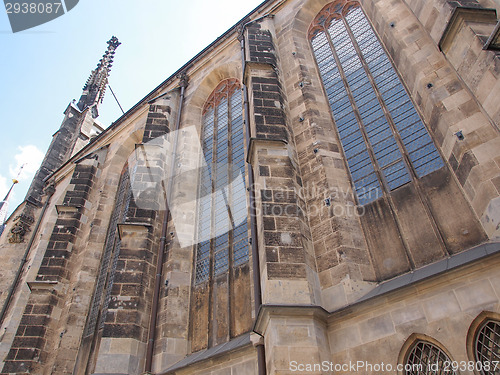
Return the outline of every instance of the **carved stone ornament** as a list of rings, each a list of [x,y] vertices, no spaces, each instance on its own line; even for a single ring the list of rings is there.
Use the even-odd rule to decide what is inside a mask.
[[[178,73],[177,77],[179,80],[179,86],[182,87],[188,87],[189,77],[185,71]]]
[[[30,228],[34,221],[34,219],[32,216],[25,213],[21,214],[14,218],[15,226],[10,230],[11,234],[9,240],[10,243],[20,243],[24,242],[24,238],[25,234],[31,230]]]

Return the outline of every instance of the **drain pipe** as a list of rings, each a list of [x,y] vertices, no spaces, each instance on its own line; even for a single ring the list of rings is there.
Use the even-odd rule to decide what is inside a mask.
[[[168,180],[166,191],[166,207],[163,219],[161,236],[158,251],[156,273],[152,306],[149,326],[148,331],[148,340],[146,354],[145,371],[146,375],[151,373],[153,356],[154,354],[154,347],[156,336],[156,325],[158,313],[159,298],[160,294],[163,263],[168,225],[171,214],[169,206],[169,201],[173,183],[173,177]],[[188,84],[188,79],[186,73],[182,73],[178,76],[180,79],[180,90],[179,107],[174,129],[172,131],[176,131],[179,129],[183,106],[185,89]],[[176,132],[173,142],[173,156],[171,163],[170,168],[171,172],[175,166],[175,156],[177,151],[178,135]]]
[[[17,287],[23,271],[25,263],[27,262],[28,256],[32,246],[40,225],[52,196],[55,192],[55,188],[50,184],[46,190],[47,194],[47,198],[43,206],[29,241],[26,247],[23,257],[19,266],[13,282],[10,287],[5,301],[0,314],[0,325],[3,324],[6,314],[11,302],[14,292]]]
[[[251,164],[247,162],[247,169],[249,184],[249,199],[250,207],[252,250],[252,263],[253,273],[254,295],[255,302],[254,307],[255,316],[257,319],[262,302],[261,280],[260,273],[260,263],[258,251],[256,212],[255,201],[254,178],[253,169]],[[248,94],[247,86],[244,84],[246,64],[244,31],[246,26],[255,21],[251,21],[243,25],[240,38],[241,54],[243,74],[243,83],[242,87],[244,100],[245,120],[246,135],[247,151],[250,140],[250,120]],[[265,346],[261,343],[256,345],[258,365],[258,375],[267,375],[266,365]]]

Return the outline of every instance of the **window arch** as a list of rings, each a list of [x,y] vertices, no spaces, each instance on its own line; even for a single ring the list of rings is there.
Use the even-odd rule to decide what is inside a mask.
[[[337,0],[325,6],[314,19],[309,29],[308,34],[345,155],[358,203],[363,204],[369,203],[383,195],[383,191],[389,192],[414,180],[424,176],[444,166],[442,159],[420,118],[397,73],[357,1]]]
[[[482,366],[479,369],[481,374],[486,375],[494,375],[500,373],[500,369],[496,365],[496,370],[494,364],[500,362],[500,320],[489,318],[484,320],[477,330],[474,339],[474,355],[476,363],[482,362]]]
[[[454,375],[458,375],[458,372],[454,371],[448,365],[452,364],[450,357],[437,345],[425,340],[417,339],[410,347],[407,353],[404,363],[404,374],[407,375],[447,374]],[[449,371],[444,371],[446,367]]]
[[[203,125],[202,134],[203,156],[206,166],[201,170],[199,192],[199,207],[197,228],[198,244],[196,253],[195,276],[195,283],[201,283],[227,272],[231,266],[235,267],[248,262],[249,257],[247,205],[245,183],[244,137],[243,128],[243,103],[240,83],[236,79],[232,78],[223,81],[216,87],[204,105],[202,121]]]

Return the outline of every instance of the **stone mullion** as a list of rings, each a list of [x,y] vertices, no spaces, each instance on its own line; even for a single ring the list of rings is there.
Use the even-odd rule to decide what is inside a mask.
[[[462,76],[454,70],[445,47],[439,52],[440,41],[447,25],[453,26],[450,17],[454,5],[465,5],[460,2],[453,4],[446,2],[424,2],[416,0],[410,4],[406,1],[394,2],[394,14],[403,14],[410,7],[413,13],[409,12],[404,22],[399,22],[386,12],[383,4],[379,3],[364,7],[372,26],[381,37],[390,54],[393,61],[429,129],[429,134],[447,160],[450,168],[433,172],[434,178],[430,175],[420,179],[421,186],[427,197],[428,202],[441,231],[448,250],[453,253],[459,251],[462,245],[472,246],[480,241],[482,236],[481,229],[474,222],[474,214],[482,221],[484,230],[489,225],[490,234],[499,229],[490,224],[498,223],[498,215],[489,209],[494,206],[499,193],[492,187],[490,177],[480,172],[485,165],[492,165],[499,152],[493,152],[483,159],[483,167],[475,156],[486,155],[482,150],[497,150],[498,134],[473,95],[469,91],[462,80]],[[453,52],[468,66],[468,70],[478,72],[470,69],[471,63],[468,59],[469,41],[462,40],[454,45]],[[419,256],[424,261],[429,255],[423,245],[415,257]],[[449,214],[445,207],[453,207],[455,214]],[[461,141],[456,133],[459,128],[464,137]],[[467,237],[458,228],[467,228]],[[456,7],[454,12],[460,14],[461,7]],[[450,198],[455,195],[466,199]],[[481,9],[477,9],[474,13],[481,13]],[[418,39],[414,39],[412,35],[419,35]],[[470,212],[469,205],[473,208],[474,212]],[[460,51],[468,51],[466,56]]]
[[[408,171],[409,171],[419,199],[426,214],[441,248],[442,256],[448,256],[451,254],[446,245],[442,231],[439,227],[439,223],[435,219],[428,200],[422,188],[414,167],[395,124],[391,114],[387,108],[376,83],[355,37],[345,17],[342,20],[357,54],[384,113],[386,120],[390,127]],[[417,263],[409,250],[410,246],[406,241],[402,241],[407,253],[407,257],[412,268],[415,268]],[[388,58],[406,92],[407,89],[397,70],[392,59],[381,42],[381,48]],[[390,195],[387,195],[392,210],[396,209],[395,204]],[[397,225],[401,227],[401,232],[403,232],[402,226],[397,219],[397,215],[393,215],[398,223]],[[384,186],[390,191],[386,183],[384,177]],[[412,98],[409,96],[412,105],[414,105]],[[366,17],[363,11],[363,16]],[[417,114],[422,117],[420,113]]]
[[[410,173],[412,181],[417,184],[418,177],[417,176],[408,154],[392,118],[391,114],[387,108],[379,90],[379,89],[367,64],[356,39],[346,19],[342,18],[346,30],[349,36],[354,49],[366,74],[366,76],[375,94],[380,106],[382,109],[385,117],[395,139],[405,164],[406,168]],[[383,45],[380,44],[383,51],[389,59],[392,66],[394,67],[393,62]],[[387,185],[382,172],[381,174],[383,185],[389,192],[391,190]],[[369,143],[368,144],[371,150],[372,146],[367,136]],[[364,125],[362,130],[364,133]],[[393,162],[393,164],[397,162],[397,160]],[[363,16],[366,17],[363,11]],[[402,80],[399,81],[403,84]]]
[[[229,218],[229,221],[231,228],[228,232],[228,269],[227,273],[228,279],[228,292],[227,315],[227,333],[228,341],[232,336],[233,338],[232,331],[231,317],[233,316],[232,311],[233,296],[231,292],[234,282],[233,268],[234,228],[235,228],[234,219],[232,212],[233,193],[230,185],[233,180],[232,169],[232,113],[231,91],[228,94],[228,125],[227,123],[228,130],[227,135],[228,133],[227,162],[228,190],[227,201],[227,210]]]
[[[376,174],[379,181],[384,198],[390,208],[390,214],[393,219],[400,237],[401,243],[404,250],[404,255],[409,264],[410,269],[415,269],[415,261],[412,256],[406,238],[402,235],[403,231],[401,225],[396,216],[394,203],[388,192],[390,191],[375,155],[370,141],[365,129],[361,116],[345,74],[344,69],[338,56],[329,31],[327,29],[325,33],[333,55],[342,78],[357,120],[359,128],[366,146],[367,151],[369,155]],[[381,99],[378,91],[374,83],[368,68],[362,57],[359,47],[355,43],[355,37],[353,36],[349,26],[343,17],[339,22],[343,23],[348,35],[356,55],[359,60],[361,65],[365,71],[366,76],[376,95],[379,105],[381,105]],[[384,109],[384,114],[387,119],[387,113]],[[397,141],[398,147],[402,146]]]
[[[209,326],[209,347],[223,343],[229,339],[230,318],[228,314],[230,306],[229,298],[230,282],[230,263],[228,262],[228,270],[217,275],[215,268],[217,250],[221,252],[227,251],[229,260],[230,243],[229,240],[229,232],[227,232],[228,240],[226,250],[216,248],[216,243],[217,223],[215,219],[215,213],[220,207],[213,206],[214,218],[214,230],[216,231],[212,237],[213,249],[212,258],[213,266],[211,274],[210,285],[211,293],[209,309],[210,313]],[[219,122],[221,122],[221,126],[225,126],[227,135],[226,145],[227,149],[225,157],[228,158],[230,133],[229,134],[230,122],[229,111],[230,103],[228,93],[223,93],[225,94],[216,101],[214,128],[214,143],[214,163],[216,173],[214,175],[214,203],[217,192],[221,193],[224,199],[223,204],[227,214],[229,211],[229,198],[224,191],[225,186],[221,187],[217,185],[218,176],[222,173],[226,178],[229,184],[229,163],[225,164],[225,169],[220,166],[217,162],[217,148],[220,147],[219,143],[215,142],[218,138],[219,128]],[[225,100],[225,112],[221,112],[221,103]],[[221,120],[225,115],[227,119],[223,124]],[[230,224],[230,217],[228,217],[228,224]]]
[[[190,312],[190,325],[191,351],[195,352],[208,347],[212,323],[211,319],[212,311],[211,301],[212,299],[212,276],[214,244],[211,238],[214,231],[214,176],[215,144],[217,127],[216,114],[216,108],[211,104],[205,109],[208,111],[203,114],[204,121],[207,117],[208,112],[213,118],[212,133],[211,163],[206,166],[210,173],[210,199],[211,201],[209,215],[210,225],[209,232],[210,232],[208,256],[209,261],[207,278],[197,283],[196,279],[197,265],[198,258],[194,264],[194,270],[192,279],[193,285],[191,297],[191,306],[195,306],[194,310]],[[205,150],[202,148],[205,147],[205,129],[202,124],[202,136],[201,140],[202,150],[202,161],[205,160]],[[197,197],[202,197],[197,193]],[[197,188],[199,193],[201,189]],[[209,113],[211,109],[213,113]],[[199,220],[199,215],[196,220]],[[199,246],[198,243],[195,247]]]
[[[218,120],[218,108],[219,100],[216,100],[213,106],[213,122],[212,155],[212,161],[210,167],[212,172],[211,175],[211,184],[212,186],[210,220],[211,224],[210,249],[209,258],[209,271],[207,285],[208,302],[207,327],[207,347],[213,346],[214,338],[214,321],[216,318],[214,312],[215,289],[214,285],[215,273],[215,239],[216,228],[215,215],[216,207],[215,205],[216,201],[215,197],[217,172],[217,156],[216,152],[217,148]]]

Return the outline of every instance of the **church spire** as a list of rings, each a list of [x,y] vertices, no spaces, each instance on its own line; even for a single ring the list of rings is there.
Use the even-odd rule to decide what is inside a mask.
[[[97,65],[96,69],[93,70],[84,87],[83,88],[83,92],[79,100],[78,109],[83,110],[90,106],[93,119],[98,117],[98,105],[102,102],[108,81],[108,78],[113,61],[116,48],[121,44],[114,35],[107,43],[108,47],[102,58]]]

